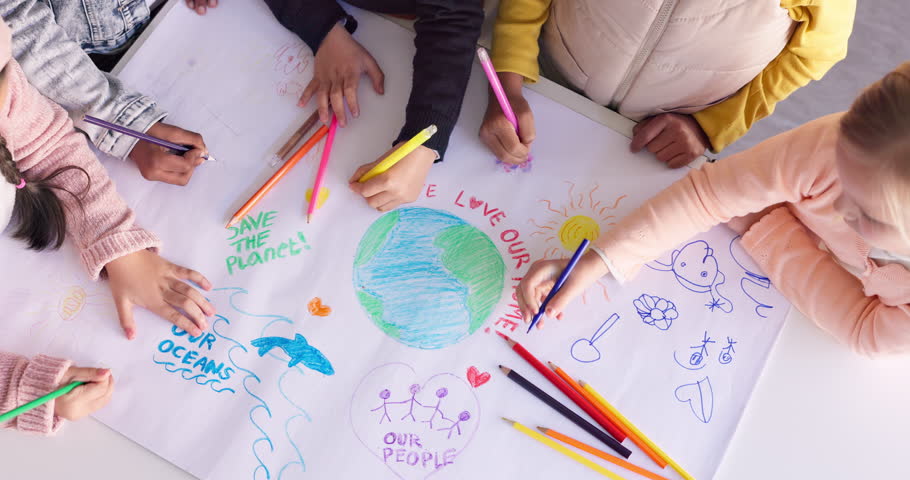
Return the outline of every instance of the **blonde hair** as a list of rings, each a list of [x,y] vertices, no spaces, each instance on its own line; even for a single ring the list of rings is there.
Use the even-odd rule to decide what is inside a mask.
[[[865,89],[841,118],[840,129],[843,138],[868,155],[869,167],[878,166],[886,210],[905,240],[910,241],[910,225],[908,221],[910,204],[910,62],[905,62],[881,79]]]

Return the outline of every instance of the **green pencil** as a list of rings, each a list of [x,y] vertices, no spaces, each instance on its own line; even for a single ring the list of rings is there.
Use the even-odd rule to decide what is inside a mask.
[[[0,415],[0,423],[6,422],[27,411],[40,406],[46,403],[70,392],[75,388],[85,383],[87,383],[82,381],[75,381],[50,393]]]

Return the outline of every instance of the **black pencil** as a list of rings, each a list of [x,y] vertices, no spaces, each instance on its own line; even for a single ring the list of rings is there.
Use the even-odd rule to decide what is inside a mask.
[[[513,381],[539,399],[599,440],[623,457],[627,458],[631,455],[631,451],[606,433],[601,430],[552,397],[516,372],[507,367],[500,365],[500,369]]]

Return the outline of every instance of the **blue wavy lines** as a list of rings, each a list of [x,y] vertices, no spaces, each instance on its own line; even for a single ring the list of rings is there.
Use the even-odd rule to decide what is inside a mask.
[[[221,380],[216,378],[210,379],[204,374],[196,374],[195,376],[189,377],[186,375],[194,373],[191,369],[185,367],[173,369],[169,367],[175,367],[175,363],[168,361],[166,362],[157,360],[153,353],[153,362],[156,364],[163,365],[165,370],[170,373],[179,373],[182,379],[188,381],[193,381],[196,385],[208,386],[213,392],[218,393],[224,392],[237,393],[234,389],[227,387],[219,389],[215,388],[217,384],[221,384]],[[200,382],[200,378],[207,380],[203,382]]]
[[[303,471],[306,472],[306,464],[297,444],[292,439],[288,428],[291,421],[297,418],[304,418],[309,422],[313,422],[307,411],[291,400],[284,390],[283,383],[286,375],[292,371],[296,370],[299,374],[304,375],[303,370],[298,366],[291,370],[287,370],[279,377],[278,384],[279,391],[283,398],[297,410],[301,413],[288,418],[284,425],[285,435],[296,453],[298,461],[290,462],[284,465],[279,472],[279,480],[286,468],[292,465],[300,465]]]

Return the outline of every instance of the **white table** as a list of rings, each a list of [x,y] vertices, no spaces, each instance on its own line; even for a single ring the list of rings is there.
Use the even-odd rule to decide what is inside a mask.
[[[716,478],[744,480],[773,478],[788,479],[824,478],[829,479],[886,478],[905,471],[906,432],[910,431],[910,416],[903,412],[910,403],[910,382],[906,381],[910,358],[869,361],[859,357],[837,344],[795,310],[789,318]],[[63,434],[54,438],[27,436],[7,431],[0,432],[0,457],[4,464],[1,479],[27,479],[74,478],[150,480],[194,478],[91,418],[65,426]],[[632,122],[544,79],[531,88],[627,136],[631,133]],[[489,15],[481,42],[488,45],[493,15]],[[495,12],[495,2],[488,2],[488,11]]]

